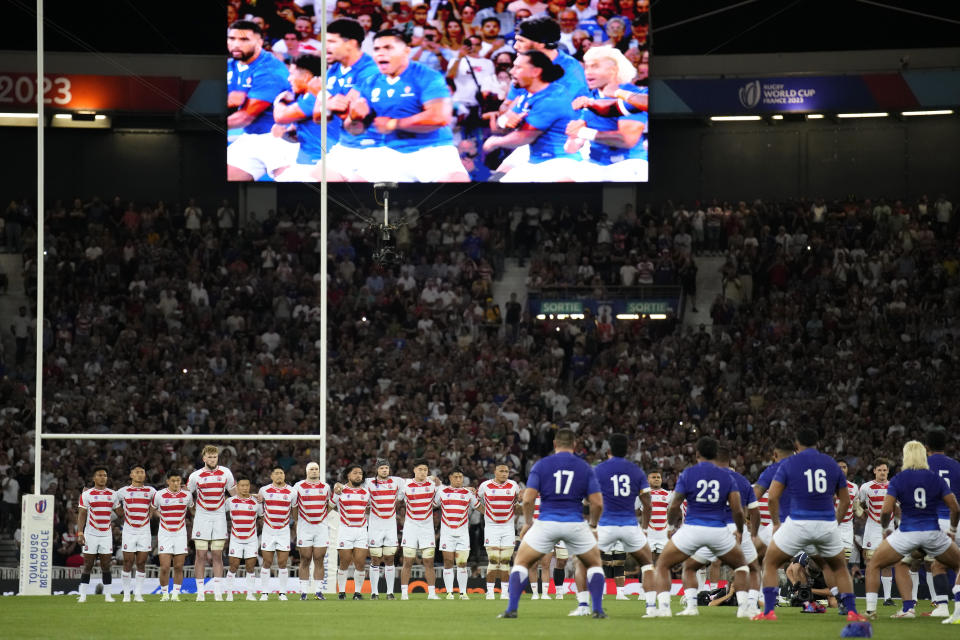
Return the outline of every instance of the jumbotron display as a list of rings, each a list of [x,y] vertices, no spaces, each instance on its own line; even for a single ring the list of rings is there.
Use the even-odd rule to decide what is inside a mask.
[[[324,176],[330,182],[646,182],[648,178],[648,1],[621,5],[614,0],[489,3],[457,2],[327,2],[326,51],[321,43],[323,18],[312,11],[322,4],[298,0],[290,2],[229,3],[227,19],[227,95],[228,111],[227,176],[230,181],[319,182]],[[322,78],[324,54],[329,68],[325,85]]]

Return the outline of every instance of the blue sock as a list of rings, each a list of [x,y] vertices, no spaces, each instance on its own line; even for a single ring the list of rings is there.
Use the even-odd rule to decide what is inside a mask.
[[[932,599],[937,603],[946,603],[949,597],[951,590],[951,586],[948,581],[948,577],[944,574],[938,574],[933,576],[934,589],[936,593],[931,595]]]
[[[775,608],[777,603],[779,592],[779,587],[763,587],[764,607],[764,614],[772,612]]]
[[[842,601],[848,612],[857,612],[856,603],[856,596],[852,593],[839,594]]]
[[[509,584],[509,599],[507,611],[517,611],[520,598],[525,589],[525,585],[529,584],[527,577],[527,570],[515,567],[510,573]]]
[[[915,607],[917,601],[911,600],[902,600],[902,612],[906,612]]]
[[[956,572],[951,569],[947,569],[946,573],[948,582],[950,585],[954,585],[956,582],[957,576]]]
[[[588,571],[588,589],[590,593],[592,602],[592,608],[595,613],[603,613],[602,603],[602,599],[606,584],[606,580],[601,569],[591,573],[594,569]]]

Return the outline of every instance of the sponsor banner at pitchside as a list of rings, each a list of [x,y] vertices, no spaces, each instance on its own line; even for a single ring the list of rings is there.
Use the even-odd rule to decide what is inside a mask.
[[[29,494],[22,497],[21,508],[21,534],[20,565],[18,592],[22,595],[49,595],[51,591],[51,576],[54,540],[55,535],[53,517],[54,496],[50,495],[36,494]]]

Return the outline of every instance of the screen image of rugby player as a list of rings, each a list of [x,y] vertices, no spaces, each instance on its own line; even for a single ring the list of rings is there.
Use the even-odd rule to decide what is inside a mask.
[[[473,0],[407,2],[284,0],[250,3],[234,0],[228,4],[227,29],[228,181],[320,182],[324,173],[330,182],[646,182],[648,178],[647,1],[587,0],[480,2]],[[327,10],[326,52],[321,44],[321,18],[314,10]],[[322,79],[324,54],[328,65],[326,84]]]

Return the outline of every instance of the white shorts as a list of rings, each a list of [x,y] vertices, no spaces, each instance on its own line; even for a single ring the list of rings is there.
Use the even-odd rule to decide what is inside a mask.
[[[326,548],[329,544],[329,528],[325,523],[311,524],[301,520],[297,522],[296,533],[296,547],[303,547]]]
[[[299,145],[274,136],[270,132],[261,134],[243,134],[227,147],[227,164],[237,168],[251,175],[254,180],[259,180],[265,174],[272,176],[277,169],[295,164],[299,149]]]
[[[564,542],[570,554],[579,555],[586,553],[597,546],[597,541],[586,522],[565,522],[545,521],[539,518],[532,525],[523,539],[526,544],[540,553],[547,554],[554,550],[558,542]]]
[[[736,546],[736,539],[733,533],[726,527],[714,527],[685,524],[676,531],[671,539],[677,549],[689,557],[693,555],[704,548],[708,549],[718,557],[723,556]]]
[[[328,173],[336,173],[348,179],[354,175],[359,167],[363,164],[367,152],[377,148],[372,146],[367,148],[348,147],[338,143],[331,148],[326,158],[326,164]]]
[[[897,529],[885,539],[897,553],[905,556],[918,549],[922,549],[928,555],[935,558],[948,550],[953,542],[947,534],[940,530],[932,531],[911,531],[907,532]]]
[[[659,530],[647,529],[646,534],[648,543],[653,553],[661,554],[669,539],[666,530]]]
[[[740,547],[745,559],[746,563],[749,564],[758,558],[758,554],[756,548],[746,526],[745,530],[742,534]],[[716,554],[706,547],[702,547],[691,557],[697,562],[704,564],[710,564],[718,558]],[[728,524],[727,528],[735,537],[735,525]]]
[[[502,177],[500,181],[506,183],[547,182],[571,181],[582,172],[582,162],[573,158],[560,157],[537,163],[529,163],[517,165]]]
[[[385,547],[398,547],[397,523],[395,518],[385,519],[375,517],[371,515],[368,522],[368,547],[375,549]]]
[[[840,535],[844,550],[852,550],[854,547],[854,530],[852,520],[844,523],[839,524]]]
[[[779,549],[788,555],[793,556],[801,552],[811,553],[812,552],[825,558],[831,558],[840,555],[844,550],[838,523],[834,520],[827,521],[815,520],[795,520],[789,516],[773,536],[773,540]]]
[[[112,535],[85,535],[85,542],[82,549],[82,553],[86,555],[104,555],[102,554],[112,555],[113,551],[113,540]]]
[[[457,150],[452,144],[427,147],[404,153],[388,147],[376,147],[364,150],[362,161],[355,170],[356,176],[367,182],[393,181],[400,182],[437,182],[450,181],[452,174],[459,173],[467,175]]]
[[[303,164],[295,163],[288,166],[281,172],[275,176],[275,182],[320,182],[319,178],[313,175],[314,170],[318,168],[318,164]]]
[[[943,519],[939,519],[938,522],[941,531],[949,535],[950,527],[950,521],[948,517]],[[960,531],[955,536],[954,542],[960,545]]]
[[[291,538],[289,526],[281,529],[276,529],[264,524],[261,534],[260,547],[261,551],[289,551]]]
[[[604,525],[597,528],[598,540],[598,545],[601,552],[608,553],[622,551],[631,553],[646,547],[647,539],[639,525],[611,526]]]
[[[862,547],[865,552],[870,552],[878,548],[883,539],[883,529],[879,523],[873,520],[868,517],[864,529]],[[890,530],[893,530],[891,525]]]
[[[423,521],[418,521],[407,518],[404,523],[400,545],[405,548],[418,549],[435,548],[436,542],[433,525],[432,516],[429,520]]]
[[[457,529],[452,529],[441,523],[440,531],[439,548],[441,552],[470,551],[469,527],[465,525]]]
[[[366,526],[358,527],[349,527],[341,524],[338,530],[337,545],[338,549],[354,549],[352,548],[364,549],[368,549],[368,530]]]
[[[146,526],[135,528],[129,526],[125,524],[122,530],[121,543],[123,553],[148,552],[152,551],[152,540],[150,527]]]
[[[158,532],[158,546],[157,550],[158,554],[183,555],[188,552],[187,545],[187,532],[185,527],[176,532],[171,532],[161,527]]]
[[[590,161],[586,162],[581,170],[575,176],[576,182],[648,182],[648,161],[641,159],[629,159],[607,165],[600,164]]]
[[[198,508],[194,518],[193,527],[193,539],[202,541],[223,540],[227,540],[227,525],[225,512],[209,514],[204,512]]]
[[[516,148],[509,154],[504,159],[498,167],[496,171],[499,172],[508,172],[517,166],[529,163],[529,153],[530,149],[529,145],[523,145]]]
[[[769,546],[773,533],[773,524],[768,524],[759,527],[757,537],[764,545]]]
[[[253,535],[247,539],[240,539],[234,536],[231,536],[228,549],[228,557],[244,559],[249,558],[256,558],[258,554],[258,543],[257,536]]]
[[[513,549],[516,539],[516,531],[514,522],[503,524],[485,524],[484,535],[484,547],[507,548]]]

